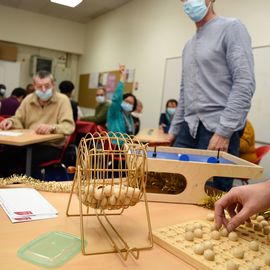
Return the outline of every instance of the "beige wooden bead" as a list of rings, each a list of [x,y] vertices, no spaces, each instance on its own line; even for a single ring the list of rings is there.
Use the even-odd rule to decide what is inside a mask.
[[[259,223],[255,223],[253,227],[255,231],[262,231],[262,225]]]
[[[253,264],[251,265],[249,265],[248,270],[259,270],[262,268],[260,266]]]
[[[228,232],[226,228],[222,228],[220,231],[220,235],[223,237],[227,237],[229,233]]]
[[[211,232],[211,238],[215,240],[219,240],[220,239],[220,235],[219,231],[214,230],[214,231]]]
[[[265,264],[268,266],[270,266],[270,254],[266,254],[268,255],[265,255],[264,260]]]
[[[226,265],[226,270],[238,270],[239,266],[238,264],[232,261],[228,261]]]
[[[228,236],[229,240],[233,241],[237,241],[238,240],[238,236],[236,232],[230,232]]]
[[[261,221],[266,219],[263,217],[263,216],[259,215],[260,216],[257,216],[256,220],[258,221],[256,222],[261,222]]]
[[[194,253],[198,255],[202,255],[204,252],[204,245],[200,244],[196,244],[194,247]]]
[[[203,242],[204,249],[209,249],[213,250],[214,245],[213,244],[211,241],[207,241]]]
[[[213,213],[209,213],[207,216],[207,220],[210,221],[214,221],[214,214]]]
[[[239,259],[243,259],[244,257],[244,250],[240,247],[234,247],[232,252],[235,257]]]
[[[185,240],[189,241],[193,241],[194,240],[194,236],[193,232],[188,231],[188,232],[185,233]]]
[[[259,249],[259,242],[254,240],[255,241],[251,241],[249,244],[249,248],[254,251],[258,251]]]
[[[214,254],[213,250],[209,249],[205,250],[204,251],[204,258],[209,261],[214,261],[215,257],[215,252]]]
[[[268,226],[270,225],[266,226],[263,228],[263,232],[266,236],[267,235],[270,233],[270,226]]]
[[[197,238],[202,238],[203,234],[202,230],[198,228],[194,230],[194,236]]]

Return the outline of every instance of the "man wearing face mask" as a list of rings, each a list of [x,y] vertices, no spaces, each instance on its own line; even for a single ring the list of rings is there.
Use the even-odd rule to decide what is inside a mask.
[[[159,125],[161,129],[162,129],[164,133],[168,133],[168,132],[170,128],[171,122],[175,113],[178,102],[174,99],[169,99],[166,104],[166,112],[161,114],[160,116]]]
[[[4,130],[8,130],[12,128],[19,129],[29,129],[33,130],[38,134],[44,134],[57,133],[66,135],[70,135],[74,131],[75,127],[70,102],[67,96],[57,92],[54,89],[54,80],[52,75],[46,71],[40,71],[33,77],[35,92],[28,95],[23,101],[13,117],[6,119],[0,123],[0,128]],[[64,136],[62,139],[51,141],[41,144],[34,145],[32,149],[32,172],[37,168],[39,164],[58,158],[60,154],[65,141]],[[2,173],[6,177],[13,173],[19,173],[14,166],[14,164],[24,164],[25,155],[22,148],[13,147],[9,147],[0,155]]]
[[[80,120],[86,121],[93,122],[106,128],[107,114],[110,104],[106,99],[106,89],[104,88],[99,88],[96,93],[96,100],[97,106],[95,110],[95,115],[93,116],[89,116],[81,117]]]
[[[134,111],[137,105],[137,100],[135,96],[131,93],[127,93],[123,95],[124,87],[124,83],[126,79],[126,70],[124,65],[120,65],[120,80],[117,86],[112,99],[112,103],[108,111],[107,122],[108,130],[113,132],[117,132],[126,133],[131,135],[135,135],[135,127],[133,118],[130,112]]]
[[[180,100],[173,120],[169,131],[171,141],[175,140],[173,145],[177,147],[182,147],[225,151],[237,156],[239,155],[239,145],[241,134],[244,128],[247,115],[251,104],[251,100],[255,90],[254,66],[250,37],[245,27],[239,20],[232,18],[227,18],[216,15],[213,8],[214,0],[182,0],[183,10],[195,24],[197,29],[195,34],[187,43],[184,48],[182,55],[182,77],[180,93]],[[232,186],[233,179],[214,179],[213,186],[224,191],[228,191]]]

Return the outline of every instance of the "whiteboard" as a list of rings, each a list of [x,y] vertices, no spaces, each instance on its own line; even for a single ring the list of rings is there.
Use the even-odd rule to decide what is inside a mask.
[[[257,47],[253,48],[255,68],[254,67],[256,82],[256,90],[254,95],[252,101],[251,109],[248,116],[254,127],[255,133],[255,138],[256,142],[270,144],[270,44],[269,46]],[[163,92],[161,108],[162,113],[165,109],[165,105],[167,100],[171,98],[179,99],[180,90],[181,70],[181,57],[175,57],[171,58],[167,58],[165,62],[165,67],[163,87]]]
[[[4,61],[0,60],[0,84],[4,84],[5,85],[7,89],[5,95],[5,97],[8,97],[15,88],[20,86],[20,62],[14,62]]]

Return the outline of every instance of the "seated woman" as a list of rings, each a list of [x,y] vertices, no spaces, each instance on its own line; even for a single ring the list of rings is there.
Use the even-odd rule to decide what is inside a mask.
[[[126,70],[124,65],[120,65],[120,74],[121,72],[120,80],[117,86],[113,96],[111,105],[108,111],[107,118],[107,125],[108,131],[126,133],[130,135],[135,135],[135,128],[134,121],[130,112],[134,111],[137,105],[137,100],[135,96],[131,93],[127,93],[123,95],[124,87],[124,83],[126,79]]]
[[[239,149],[240,158],[244,159],[248,161],[253,162],[257,159],[257,156],[255,150],[255,136],[253,127],[250,121],[248,121],[247,119],[246,124],[242,137],[240,139],[240,151]]]
[[[161,114],[160,116],[159,123],[160,128],[165,132],[163,133],[168,133],[170,126],[172,120],[175,113],[178,102],[174,99],[169,99],[166,104],[166,112]]]

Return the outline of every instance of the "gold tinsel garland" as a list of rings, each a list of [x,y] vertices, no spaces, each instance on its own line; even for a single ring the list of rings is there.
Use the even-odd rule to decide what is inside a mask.
[[[72,183],[73,182],[62,182],[52,181],[48,182],[35,179],[34,178],[23,175],[13,175],[7,178],[0,178],[0,188],[6,187],[6,186],[14,184],[24,184],[33,188],[40,191],[55,192],[69,193],[71,191]]]

